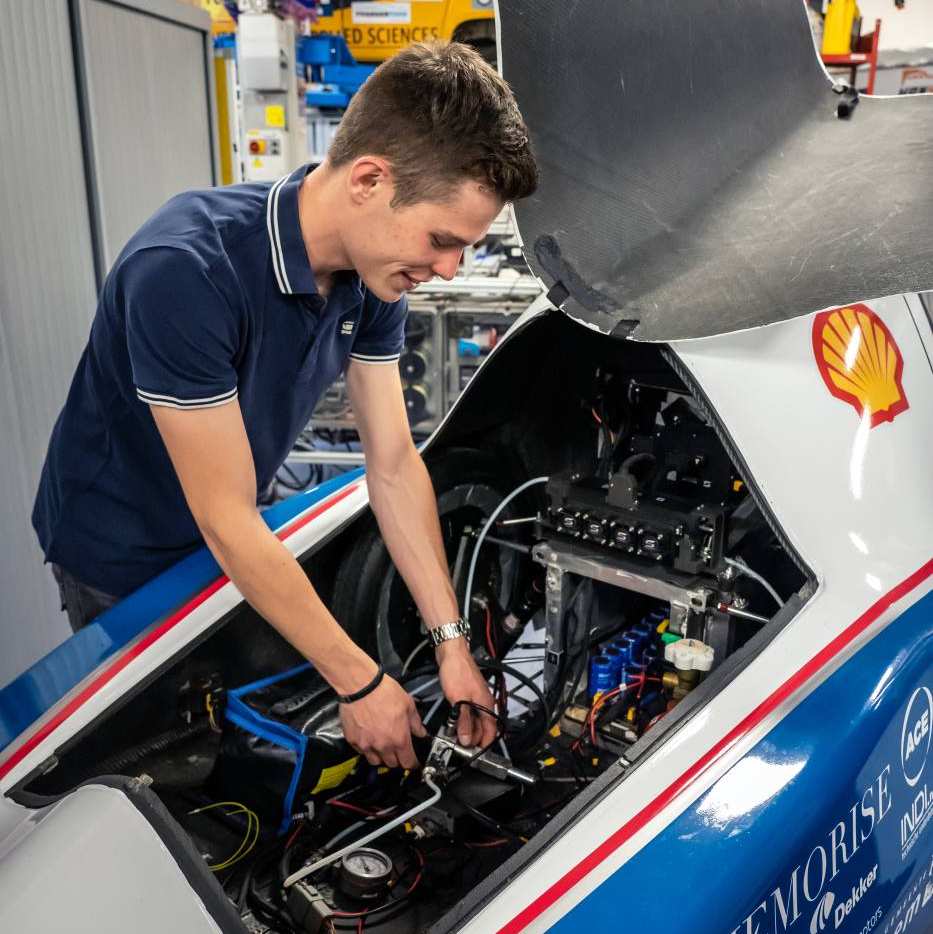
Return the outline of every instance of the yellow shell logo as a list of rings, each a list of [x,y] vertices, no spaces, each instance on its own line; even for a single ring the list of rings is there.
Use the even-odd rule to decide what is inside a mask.
[[[885,421],[891,421],[909,406],[901,383],[903,360],[900,350],[886,325],[876,313],[862,303],[850,306],[820,313],[815,316],[812,335],[814,354],[823,379],[832,395],[852,405],[861,417],[869,413],[871,428]]]

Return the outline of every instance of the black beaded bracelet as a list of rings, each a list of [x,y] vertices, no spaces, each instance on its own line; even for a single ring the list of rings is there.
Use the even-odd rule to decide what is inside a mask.
[[[339,703],[346,704],[352,703],[365,697],[374,691],[381,683],[385,674],[383,666],[379,665],[377,672],[372,681],[356,692],[346,695],[337,695]]]

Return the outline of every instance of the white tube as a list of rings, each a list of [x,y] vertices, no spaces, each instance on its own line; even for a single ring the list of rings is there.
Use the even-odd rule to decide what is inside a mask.
[[[724,561],[729,565],[734,567],[742,573],[761,584],[774,599],[780,607],[784,607],[784,602],[776,591],[765,578],[750,568],[742,559],[724,557]]]
[[[438,677],[434,677],[408,692],[413,697],[420,694],[432,686],[438,683],[439,679]]]
[[[523,483],[504,498],[487,521],[478,537],[472,556],[468,574],[463,607],[463,617],[468,621],[470,614],[469,608],[474,575],[480,549],[490,529],[499,515],[510,502],[527,488],[533,485],[547,482],[550,478],[545,476],[532,479]]]
[[[437,802],[441,796],[441,791],[429,775],[424,775],[423,780],[431,789],[433,793],[430,797],[413,808],[367,835],[349,844],[308,866],[301,868],[287,878],[284,883],[285,889],[304,878],[337,861],[349,853],[368,844],[408,821]]]
[[[413,660],[425,647],[429,645],[429,639],[424,639],[414,648],[403,664],[401,672],[402,675],[406,674]]]

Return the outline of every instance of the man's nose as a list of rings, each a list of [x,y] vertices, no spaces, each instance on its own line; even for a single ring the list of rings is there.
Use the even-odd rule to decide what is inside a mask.
[[[431,265],[431,270],[434,275],[449,281],[454,278],[459,267],[460,260],[462,255],[462,251],[448,254]]]

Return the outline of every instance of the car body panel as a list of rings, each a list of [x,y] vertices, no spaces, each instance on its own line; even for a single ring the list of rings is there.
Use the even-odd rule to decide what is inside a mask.
[[[219,924],[185,875],[176,856],[146,817],[119,788],[103,784],[86,784],[51,806],[33,812],[23,807],[14,831],[6,836],[0,849],[0,929],[7,931],[65,931],[92,930],[98,934],[123,934],[127,931],[148,932],[183,931],[192,934],[215,934],[232,926]],[[3,802],[8,817],[12,818],[10,802]]]
[[[933,247],[923,233],[933,212],[933,95],[862,99],[848,120],[836,117],[840,98],[816,55],[803,0],[690,0],[630,0],[626,3],[499,0],[500,69],[515,90],[541,167],[538,192],[514,206],[527,260],[558,304],[570,315],[602,331],[656,342],[698,337],[756,326],[839,304],[933,288]]]

